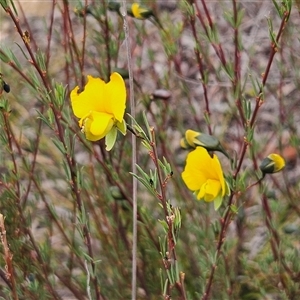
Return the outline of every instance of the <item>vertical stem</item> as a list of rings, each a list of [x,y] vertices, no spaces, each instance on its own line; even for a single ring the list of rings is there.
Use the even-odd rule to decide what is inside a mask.
[[[107,1],[102,0],[102,3],[104,11],[104,26],[105,44],[107,59],[107,70],[106,79],[108,79],[111,73],[111,61],[110,44],[111,34],[110,32],[108,18],[106,6],[105,2]]]
[[[15,300],[19,300],[17,292],[16,283],[14,275],[14,269],[12,261],[13,256],[9,249],[8,242],[6,236],[6,231],[4,223],[4,217],[1,213],[0,216],[0,235],[1,243],[3,247],[4,254],[4,258],[6,263],[5,271],[6,269],[6,277],[9,281],[11,285],[12,295],[12,299]]]
[[[235,46],[234,55],[234,69],[233,90],[236,103],[241,119],[243,125],[245,126],[246,122],[245,116],[244,112],[242,108],[241,93],[241,75],[240,44],[239,37],[238,16],[238,10],[236,0],[233,0],[234,25],[234,42]]]
[[[52,4],[50,20],[50,24],[48,33],[47,37],[47,41],[46,58],[46,69],[48,70],[50,59],[50,49],[52,37],[54,21],[54,16],[56,1],[53,1]]]
[[[136,288],[137,282],[136,283],[137,276],[136,278],[137,264],[137,180],[134,176],[133,179],[132,195],[133,201],[133,227],[132,262],[132,300],[136,300]],[[123,24],[125,35],[126,47],[127,51],[128,69],[129,77],[130,99],[130,108],[131,116],[135,119],[135,107],[134,90],[133,79],[132,64],[130,46],[130,39],[129,28],[128,23],[126,18],[127,12],[126,7],[127,5],[126,0],[123,0],[122,5],[122,9],[121,13],[123,17],[124,25]],[[137,161],[136,144],[136,136],[132,134],[131,138],[132,144],[132,171],[135,175],[137,171],[136,166]]]
[[[86,14],[84,14],[83,23],[83,33],[82,42],[81,59],[80,68],[81,80],[81,84],[83,87],[85,83],[84,68],[85,57],[86,41],[86,33],[87,23]],[[84,7],[86,11],[86,9],[88,5],[87,0],[85,0],[85,2]]]
[[[210,299],[210,294],[214,277],[215,271],[217,267],[217,264],[216,264],[221,253],[222,247],[225,241],[226,233],[229,225],[231,221],[232,213],[232,212],[230,207],[233,201],[234,194],[232,193],[231,193],[224,217],[220,220],[221,225],[221,229],[217,244],[216,256],[215,262],[212,266],[207,284],[206,285],[205,291],[201,299],[202,300],[206,300]]]
[[[201,49],[200,41],[199,41],[196,27],[195,22],[195,15],[191,16],[190,17],[190,22],[193,34],[196,44],[194,51],[196,56],[199,71],[201,75],[201,81],[203,89],[204,97],[205,101],[206,111],[207,114],[210,118],[210,111],[208,95],[207,84],[207,75],[205,74],[205,70],[203,64],[202,58],[202,54],[200,53]],[[212,135],[212,129],[209,122],[207,125],[209,134]]]

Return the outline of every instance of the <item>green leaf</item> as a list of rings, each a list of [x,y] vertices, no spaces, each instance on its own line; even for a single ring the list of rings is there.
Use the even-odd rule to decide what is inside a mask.
[[[232,204],[230,207],[231,211],[236,214],[238,213],[238,209],[236,205]]]
[[[14,1],[12,0],[10,0],[10,2],[16,15],[18,16],[18,13],[16,8],[14,4]]]
[[[148,182],[150,179],[149,175],[145,172],[144,171],[137,163],[136,166],[138,170],[143,176]]]
[[[144,110],[142,114],[144,122],[146,126],[149,139],[150,141],[151,139],[151,132],[150,128],[146,115],[146,114]]]
[[[230,187],[229,183],[225,180],[225,195],[229,196],[231,193]]]
[[[58,149],[62,154],[66,154],[67,152],[67,150],[62,142],[55,138],[53,138],[52,141]]]
[[[273,3],[279,16],[281,17],[281,10],[279,6],[275,0],[272,0]]]
[[[10,60],[8,56],[3,52],[1,50],[0,55],[0,60],[4,62],[4,63],[8,63]]]
[[[125,120],[123,119],[122,123],[117,123],[117,128],[124,136],[126,135],[127,127]]]
[[[130,114],[127,114],[130,118],[132,121],[132,127],[136,133],[138,133],[139,136],[143,138],[145,143],[144,142],[145,146],[146,146],[148,142],[148,144],[150,144],[150,140],[149,138],[143,129],[137,122]],[[149,148],[149,147],[145,147],[148,148]]]
[[[38,113],[38,119],[41,119],[49,128],[53,130],[52,121],[51,116],[53,116],[53,112],[49,110],[48,113],[49,120],[38,110],[35,111]]]
[[[57,84],[59,83],[55,84],[54,92],[55,98],[54,97],[55,104],[57,108],[61,109],[65,101],[66,91],[66,87],[65,87],[61,84]]]
[[[29,58],[22,48],[18,43],[15,43],[18,47],[24,56],[26,60],[29,60]]]
[[[106,136],[105,138],[106,150],[109,151],[112,149],[116,141],[117,133],[117,129],[116,127],[112,127],[112,128]]]
[[[220,194],[214,201],[214,207],[216,211],[219,209],[222,203],[223,198]]]
[[[148,181],[141,177],[140,177],[137,175],[131,172],[130,173],[131,175],[135,177],[138,181],[144,185],[147,189],[149,191],[156,197],[157,196],[154,190],[153,189],[153,188]]]

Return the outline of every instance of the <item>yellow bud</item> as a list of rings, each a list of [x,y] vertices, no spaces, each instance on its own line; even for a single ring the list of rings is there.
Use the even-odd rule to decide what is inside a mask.
[[[133,3],[129,9],[128,9],[127,13],[133,17],[134,17],[138,19],[146,19],[153,15],[153,14],[152,10],[137,3]]]
[[[222,152],[225,156],[229,157],[225,150],[220,143],[218,139],[211,135],[206,134],[194,131],[189,129],[190,130],[187,130],[185,134],[185,138],[181,139],[180,144],[182,148],[186,149],[191,148],[195,148],[198,146],[200,146],[204,148],[208,151],[217,151]]]
[[[262,162],[261,161],[260,169],[263,173],[264,174],[270,174],[278,172],[282,170],[285,166],[285,161],[283,157],[277,154],[273,153],[264,158]]]

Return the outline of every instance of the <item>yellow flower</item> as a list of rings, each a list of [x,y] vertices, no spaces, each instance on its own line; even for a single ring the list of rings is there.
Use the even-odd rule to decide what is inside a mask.
[[[95,78],[91,76],[87,76],[87,82],[83,91],[79,93],[79,88],[78,86],[73,89],[70,95],[72,108],[75,116],[79,118],[79,125],[88,140],[92,141],[96,141],[106,137],[106,149],[110,150],[113,146],[115,142],[118,130],[125,135],[126,131],[126,124],[123,118],[124,116],[126,105],[126,88],[123,78],[116,72],[110,76],[110,80],[107,84],[99,78]]]
[[[263,161],[261,163],[260,167],[261,171],[265,174],[270,173],[275,173],[281,171],[285,166],[285,160],[280,155],[273,153],[264,158]]]
[[[194,191],[198,200],[203,200],[207,202],[215,201],[215,208],[218,209],[222,202],[222,200],[225,194],[228,194],[227,185],[224,179],[223,173],[218,157],[214,154],[212,158],[204,147],[196,147],[196,149],[190,152],[187,157],[186,164],[185,168],[182,174],[182,177],[185,183],[190,190]]]
[[[138,19],[144,19],[148,18],[153,15],[153,12],[148,8],[144,7],[137,3],[133,3],[128,11],[128,14]]]

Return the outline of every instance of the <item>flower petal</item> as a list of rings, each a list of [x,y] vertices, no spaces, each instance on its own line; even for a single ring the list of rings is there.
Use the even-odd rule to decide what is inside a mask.
[[[133,3],[131,7],[131,10],[134,17],[138,19],[143,19],[143,17],[141,13],[145,11],[146,10],[142,8],[141,9],[140,4],[136,3]]]
[[[189,189],[194,191],[199,190],[202,185],[209,179],[222,180],[224,181],[222,170],[219,162],[217,156],[211,158],[207,150],[202,147],[198,147],[189,153],[187,157],[186,166],[184,172],[182,173],[182,177]]]
[[[221,189],[221,185],[219,181],[209,179],[201,188],[201,189],[198,195],[199,197],[203,198],[204,201],[209,202],[213,201],[220,193]]]
[[[110,77],[110,81],[106,84],[105,89],[105,98],[106,96],[105,102],[106,112],[109,113],[113,114],[116,120],[120,122],[122,122],[124,116],[126,105],[126,90],[125,83],[123,79],[119,73],[113,72]]]
[[[100,135],[103,137],[110,131],[113,125],[113,119],[112,115],[104,113],[98,112],[93,112],[92,115],[93,122],[91,124],[90,130],[93,135]]]
[[[85,135],[87,140],[94,141],[100,140],[102,137],[102,135],[93,135],[90,130],[91,125],[92,121],[91,119],[86,119],[84,123],[84,127],[82,128],[82,132],[83,131]]]
[[[205,148],[198,146],[195,150],[190,153],[194,152],[193,156],[194,155],[198,157],[198,162],[199,162],[197,166],[198,170],[198,172],[204,173],[205,177],[207,178],[219,180],[219,172],[223,173],[218,159],[216,155],[213,155],[213,159],[210,155]]]
[[[188,154],[184,171],[182,174],[182,177],[185,183],[190,190],[195,191],[200,190],[201,186],[207,181],[207,176],[203,173],[201,169],[202,163],[202,158],[200,154],[199,156],[199,150],[198,152],[197,149]]]
[[[224,196],[227,190],[225,189],[227,188],[225,182],[224,176],[223,173],[219,160],[215,154],[214,153],[212,163],[212,167],[215,171],[217,175],[217,179],[218,179],[221,185],[222,191],[222,196]]]
[[[202,199],[205,201],[212,201],[220,195],[222,198],[226,192],[226,187],[222,169],[219,161],[217,155],[210,156],[206,149],[202,147],[198,147],[189,153],[187,157],[186,164],[185,168],[182,174],[182,178],[189,189],[193,191],[197,191],[197,199]]]
[[[280,155],[273,153],[272,153],[266,157],[266,159],[265,157],[261,163],[260,168],[263,173],[263,174],[267,174],[270,173],[270,174],[278,172],[282,170],[285,166],[285,160]]]
[[[94,141],[98,140],[102,138],[110,131],[113,126],[113,116],[105,113],[93,112],[91,112],[87,118],[83,121],[83,129],[87,139],[93,141]]]
[[[193,130],[188,129],[185,134],[185,138],[187,142],[189,145],[190,146],[194,148],[196,147],[195,142],[194,142],[196,139],[200,134],[200,133]]]
[[[76,117],[81,118],[85,115],[92,111],[105,111],[104,103],[107,100],[102,98],[104,97],[105,82],[99,78],[95,78],[88,75],[87,78],[87,82],[84,89],[81,93],[78,93],[80,87],[76,87],[72,90],[70,95],[72,108],[74,113]]]

